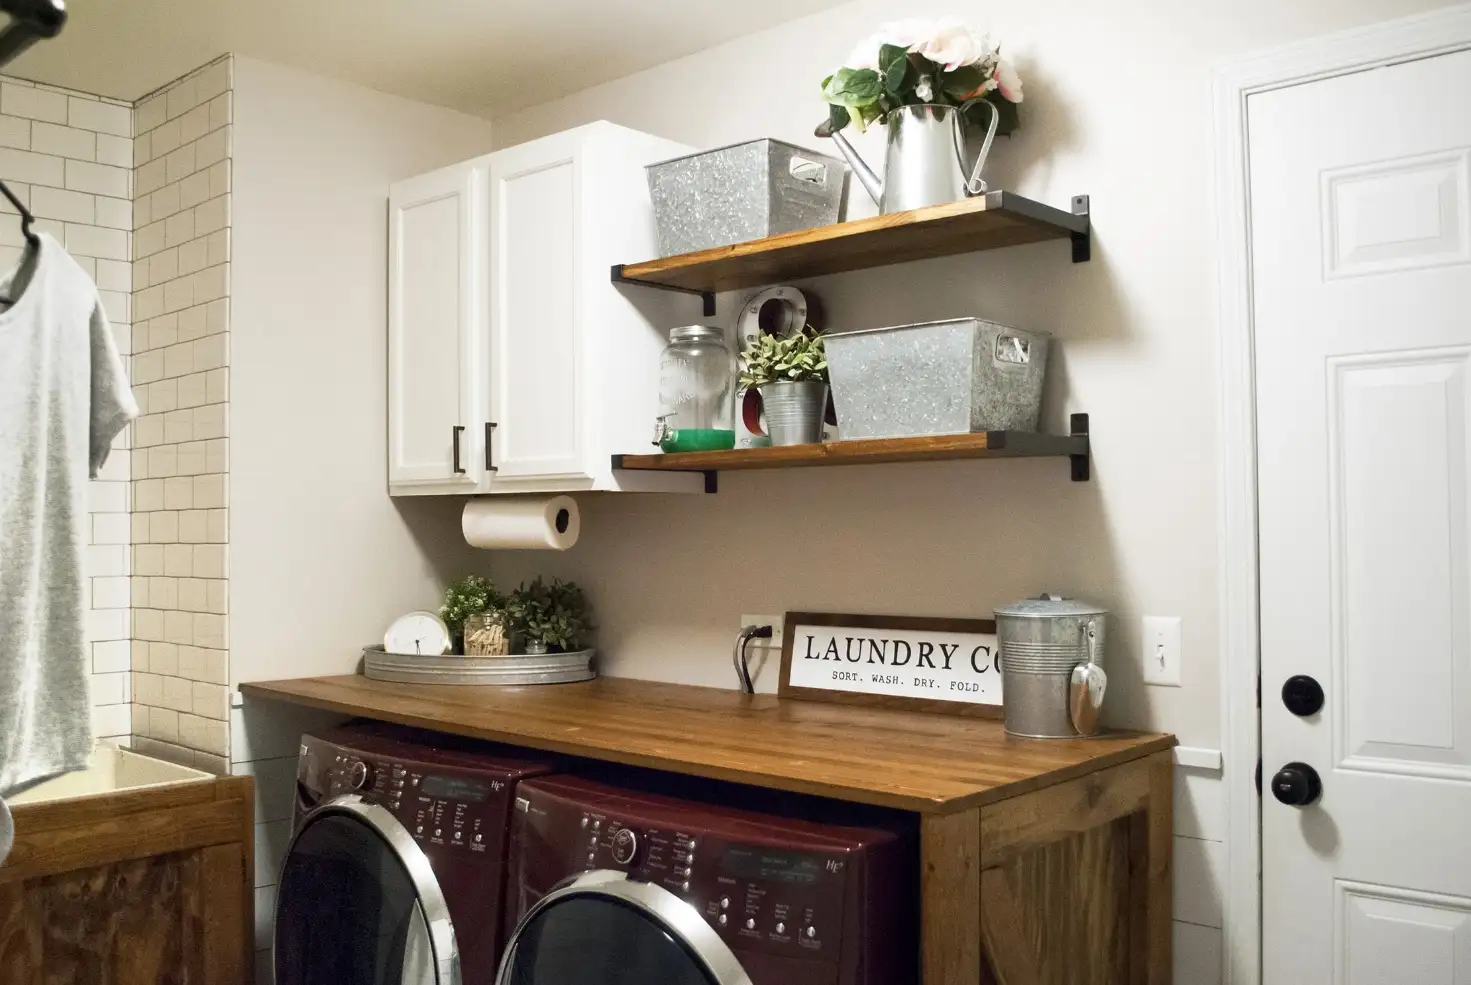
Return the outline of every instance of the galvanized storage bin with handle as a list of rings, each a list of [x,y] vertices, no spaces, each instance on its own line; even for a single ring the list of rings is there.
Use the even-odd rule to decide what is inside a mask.
[[[661,256],[667,257],[841,222],[848,168],[841,160],[768,137],[647,165],[646,172],[655,214]]]
[[[1002,675],[1004,726],[1008,733],[1024,737],[1061,738],[1094,735],[1098,730],[1098,714],[1106,688],[1106,675],[1101,665],[1105,636],[1107,611],[1088,603],[1052,594],[1046,594],[995,609]]]
[[[1038,424],[1050,337],[1049,333],[1018,330],[975,318],[954,319],[826,335],[825,346],[839,430],[843,439],[901,437],[1003,430],[1035,431]]]

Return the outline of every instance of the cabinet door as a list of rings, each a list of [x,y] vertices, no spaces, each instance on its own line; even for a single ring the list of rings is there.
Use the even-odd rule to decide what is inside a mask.
[[[492,154],[489,167],[490,267],[490,366],[492,421],[492,455],[497,481],[526,477],[585,476],[583,421],[584,382],[581,313],[581,254],[583,247],[581,208],[583,154],[578,134],[554,136]]]
[[[483,457],[479,374],[483,307],[480,283],[483,211],[480,204],[483,169],[474,161],[396,183],[390,193],[389,351],[389,481],[391,491],[460,491],[479,482]]]

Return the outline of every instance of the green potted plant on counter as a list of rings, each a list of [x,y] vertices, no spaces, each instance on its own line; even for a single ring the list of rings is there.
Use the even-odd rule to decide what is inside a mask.
[[[507,607],[513,633],[521,642],[522,651],[529,654],[553,652],[573,652],[582,648],[593,629],[590,606],[582,589],[574,583],[553,579],[550,584],[538,577],[529,584],[523,584],[510,596]]]
[[[765,413],[767,431],[774,446],[814,443],[822,441],[824,416],[828,399],[828,368],[822,335],[807,325],[803,330],[784,337],[763,333],[751,341],[742,352],[740,382],[743,387],[758,389]]]
[[[504,612],[506,600],[489,579],[476,575],[468,575],[448,586],[439,614],[451,636],[454,653],[473,655],[500,655],[506,651],[495,652],[482,628],[505,623]],[[467,650],[467,634],[470,630],[476,633],[476,644]]]

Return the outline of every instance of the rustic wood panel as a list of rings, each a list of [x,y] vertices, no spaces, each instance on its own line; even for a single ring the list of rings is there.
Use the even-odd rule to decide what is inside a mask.
[[[1089,438],[1085,435],[1052,435],[1023,432],[994,431],[962,434],[836,441],[795,445],[663,454],[628,454],[615,456],[613,467],[634,470],[687,471],[729,471],[1015,457],[1060,457],[1089,454]]]
[[[1015,853],[1027,851],[1100,826],[1146,808],[1150,794],[1151,770],[1147,758],[1096,772],[1080,779],[1009,799],[986,807],[982,816],[982,864],[988,867],[999,864]]]
[[[1088,218],[1058,210],[1008,192],[999,191],[971,199],[852,221],[621,267],[622,279],[712,293],[759,286],[820,275],[1054,239],[1066,239],[1089,230]]]
[[[982,930],[991,971],[998,985],[1143,985],[1142,980],[1130,979],[1129,888],[1130,820],[1120,819],[1011,856],[1005,863],[982,870]]]
[[[1173,882],[1173,762],[1170,754],[1162,752],[1141,760],[1138,765],[1147,772],[1149,782],[1147,806],[1128,819],[1130,867],[1130,953],[1131,981],[1145,985],[1170,985],[1173,972],[1172,948]]]
[[[611,678],[552,687],[487,687],[388,684],[350,675],[240,685],[249,698],[281,700],[342,713],[572,755],[927,813],[951,813],[1014,796],[1174,747],[1173,735],[1120,733],[1075,740],[1027,740],[1007,736],[999,722],[950,716],[780,700],[774,695],[745,695],[736,691]]]
[[[924,816],[921,825],[921,953],[922,981],[927,985],[953,985],[979,983],[982,971],[980,928],[981,924],[980,814],[977,808],[951,814]]]
[[[253,786],[249,778],[228,778],[182,786],[133,791],[16,808],[16,851],[0,870],[0,981],[44,985],[245,985],[253,935],[251,858]]]

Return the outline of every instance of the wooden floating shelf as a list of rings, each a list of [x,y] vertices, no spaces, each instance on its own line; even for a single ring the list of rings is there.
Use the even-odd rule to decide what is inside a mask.
[[[704,295],[910,261],[1058,239],[1071,240],[1073,262],[1087,261],[1091,254],[1088,196],[1075,196],[1070,213],[1009,192],[997,191],[962,201],[845,222],[667,258],[612,267],[613,281]]]
[[[1072,414],[1072,433],[1066,436],[1014,431],[999,431],[903,438],[863,439],[788,446],[661,454],[628,454],[612,456],[614,469],[657,471],[700,472],[707,475],[707,491],[714,491],[713,475],[717,472],[845,465],[853,465],[1018,457],[1068,457],[1071,464],[1071,478],[1075,481],[1088,481],[1091,472],[1087,414]]]

